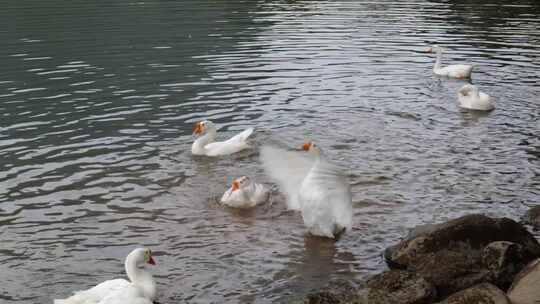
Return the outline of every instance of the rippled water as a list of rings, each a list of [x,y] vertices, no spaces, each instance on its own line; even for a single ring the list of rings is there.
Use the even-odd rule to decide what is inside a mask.
[[[160,303],[264,303],[289,301],[336,280],[358,280],[385,267],[379,253],[397,240],[411,227],[474,212],[519,219],[530,204],[539,203],[540,189],[540,5],[535,1],[161,1],[7,1],[0,12],[0,160],[0,298],[3,303],[46,303],[109,278],[123,276],[122,258],[137,244],[154,248],[158,265],[153,269],[158,281]],[[223,209],[215,203],[234,177],[247,174],[270,185],[258,162],[257,149],[217,159],[190,156],[192,125],[200,119],[211,119],[219,126],[222,139],[248,127],[256,127],[255,147],[269,142],[297,146],[307,138],[315,139],[331,158],[350,171],[354,209],[354,229],[335,244],[306,236],[300,215],[285,210],[282,196],[275,192],[273,204],[242,212]],[[470,62],[476,65],[472,81],[495,98],[497,110],[482,115],[457,109],[455,92],[464,82],[437,78],[430,73],[434,59],[423,51],[434,42],[449,48],[444,62]]]

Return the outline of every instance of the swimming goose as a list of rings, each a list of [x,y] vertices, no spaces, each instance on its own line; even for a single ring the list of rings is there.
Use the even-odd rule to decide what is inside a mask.
[[[262,185],[253,181],[248,177],[244,176],[234,180],[231,187],[224,193],[220,201],[224,205],[235,208],[248,208],[253,207],[264,202],[268,199],[269,193],[267,189]]]
[[[471,84],[466,84],[460,88],[458,92],[458,96],[459,106],[463,108],[474,110],[488,111],[494,109],[494,106],[491,100],[490,96],[482,92],[480,92],[476,86]]]
[[[437,55],[435,64],[433,68],[433,73],[437,75],[450,77],[453,78],[465,79],[470,78],[473,67],[472,65],[457,64],[455,65],[449,65],[445,67],[441,67],[441,62],[443,50],[440,46],[434,45],[427,50],[427,52],[432,53],[436,53]]]
[[[124,279],[114,279],[103,282],[87,290],[77,292],[72,296],[66,299],[55,299],[53,304],[119,304],[123,303],[144,304],[152,304],[156,296],[156,285],[151,274],[142,267],[146,264],[155,265],[150,249],[142,248],[137,248],[130,253],[126,258],[125,263],[125,270],[129,281]]]
[[[262,147],[260,156],[265,170],[269,175],[277,181],[279,186],[286,193],[288,209],[300,210],[303,218],[304,223],[311,234],[330,238],[337,238],[345,229],[350,229],[352,220],[352,206],[350,185],[344,173],[340,168],[324,159],[318,146],[312,142],[308,142],[301,147],[304,152],[292,151],[287,151],[277,148],[266,146]]]
[[[229,155],[250,147],[246,141],[248,137],[252,134],[254,128],[249,128],[227,140],[222,142],[215,142],[215,140],[217,133],[215,126],[211,121],[207,120],[196,123],[193,134],[199,136],[192,145],[192,154],[197,155],[216,156]]]

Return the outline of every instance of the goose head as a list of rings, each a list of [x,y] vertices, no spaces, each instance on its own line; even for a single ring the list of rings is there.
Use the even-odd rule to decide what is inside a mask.
[[[478,95],[478,89],[476,86],[469,84],[465,84],[459,89],[458,94],[458,95],[465,96],[471,96]]]
[[[231,187],[232,191],[232,192],[236,191],[240,189],[243,189],[251,185],[251,181],[248,176],[243,176],[234,180]]]
[[[153,258],[151,250],[147,248],[137,248],[130,253],[126,259],[126,262],[130,261],[131,263],[137,267],[142,267],[147,264],[154,265],[156,264],[154,259]]]
[[[204,120],[196,123],[193,130],[193,135],[200,136],[198,135],[203,135],[209,132],[215,131],[215,127],[213,123],[212,122],[208,120]]]
[[[312,141],[308,141],[302,145],[302,150],[306,151],[307,152],[316,156],[320,156],[321,155],[321,151],[319,147]]]

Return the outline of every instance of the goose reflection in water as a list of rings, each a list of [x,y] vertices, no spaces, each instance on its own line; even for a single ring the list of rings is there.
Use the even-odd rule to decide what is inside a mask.
[[[356,257],[349,251],[338,247],[340,243],[328,238],[314,236],[307,234],[304,237],[304,248],[293,248],[289,254],[291,259],[287,267],[283,270],[275,275],[275,279],[284,281],[280,289],[284,291],[292,291],[296,294],[304,294],[317,291],[334,283],[343,280],[350,281],[354,280],[355,273],[351,270],[357,261]]]

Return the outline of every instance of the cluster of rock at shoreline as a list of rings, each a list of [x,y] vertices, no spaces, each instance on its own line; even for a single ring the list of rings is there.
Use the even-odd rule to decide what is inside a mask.
[[[474,214],[461,217],[441,224],[420,226],[416,228],[401,242],[386,249],[384,254],[389,270],[369,278],[361,288],[355,288],[346,284],[308,295],[303,300],[303,304],[428,304],[432,303],[449,304],[470,304],[475,303],[498,304],[540,304],[540,244],[524,226],[508,218],[491,218],[484,215]],[[526,220],[534,225],[540,223],[535,221],[540,212],[540,207],[537,211],[531,210],[528,214]]]

